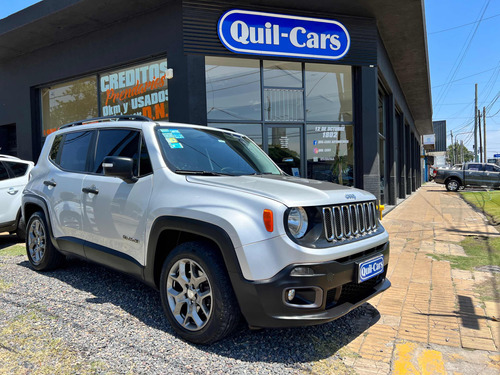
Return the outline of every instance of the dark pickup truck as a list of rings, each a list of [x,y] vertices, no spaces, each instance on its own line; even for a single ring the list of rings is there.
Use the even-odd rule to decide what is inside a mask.
[[[437,183],[445,184],[448,191],[457,191],[460,187],[473,186],[479,186],[490,187],[496,189],[500,188],[500,167],[494,164],[488,163],[465,163],[462,168],[438,169],[437,173],[434,180]]]

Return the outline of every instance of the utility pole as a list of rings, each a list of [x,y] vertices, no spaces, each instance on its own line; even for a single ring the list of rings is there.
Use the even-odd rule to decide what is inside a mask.
[[[453,132],[454,131],[450,130],[451,136],[451,149],[450,162],[452,166],[455,164],[454,161],[454,151],[453,136]]]
[[[483,105],[483,134],[484,138],[483,143],[484,161],[485,162],[487,162],[486,142],[486,119],[485,108]]]
[[[463,165],[464,161],[464,151],[463,140],[461,140],[461,148],[460,146],[461,152],[461,162]]]
[[[482,110],[478,109],[478,124],[479,142],[479,146],[478,151],[481,164],[483,161],[482,144],[481,125],[481,111]]]
[[[478,113],[478,105],[477,107],[478,101],[478,86],[476,82],[475,87],[475,107],[474,126],[475,124],[474,131],[474,161],[478,163],[477,144],[477,127],[478,121],[477,117]]]

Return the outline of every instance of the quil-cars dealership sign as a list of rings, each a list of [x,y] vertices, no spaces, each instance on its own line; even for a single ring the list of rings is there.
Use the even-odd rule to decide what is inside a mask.
[[[339,21],[251,11],[233,9],[223,14],[218,23],[218,36],[225,47],[234,52],[247,54],[279,56],[337,60],[346,55],[350,46],[350,37],[346,28]]]

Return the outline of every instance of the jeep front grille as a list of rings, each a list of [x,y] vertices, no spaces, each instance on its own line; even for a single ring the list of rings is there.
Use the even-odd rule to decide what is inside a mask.
[[[368,202],[339,205],[322,208],[325,236],[328,241],[337,241],[346,240],[355,237],[367,235],[377,229],[377,210],[374,202]]]

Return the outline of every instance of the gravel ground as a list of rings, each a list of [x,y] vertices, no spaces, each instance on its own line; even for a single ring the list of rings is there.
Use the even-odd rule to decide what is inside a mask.
[[[353,369],[343,364],[342,357],[357,355],[342,347],[355,338],[377,320],[378,314],[371,305],[366,304],[337,320],[320,326],[290,329],[251,331],[246,327],[229,338],[210,346],[198,346],[184,342],[175,335],[163,314],[158,292],[129,277],[96,265],[71,258],[63,268],[51,272],[39,273],[31,269],[25,255],[3,255],[0,250],[0,364],[0,373],[55,373],[180,374],[243,374],[354,373]],[[5,241],[0,244],[0,249],[6,247]]]

